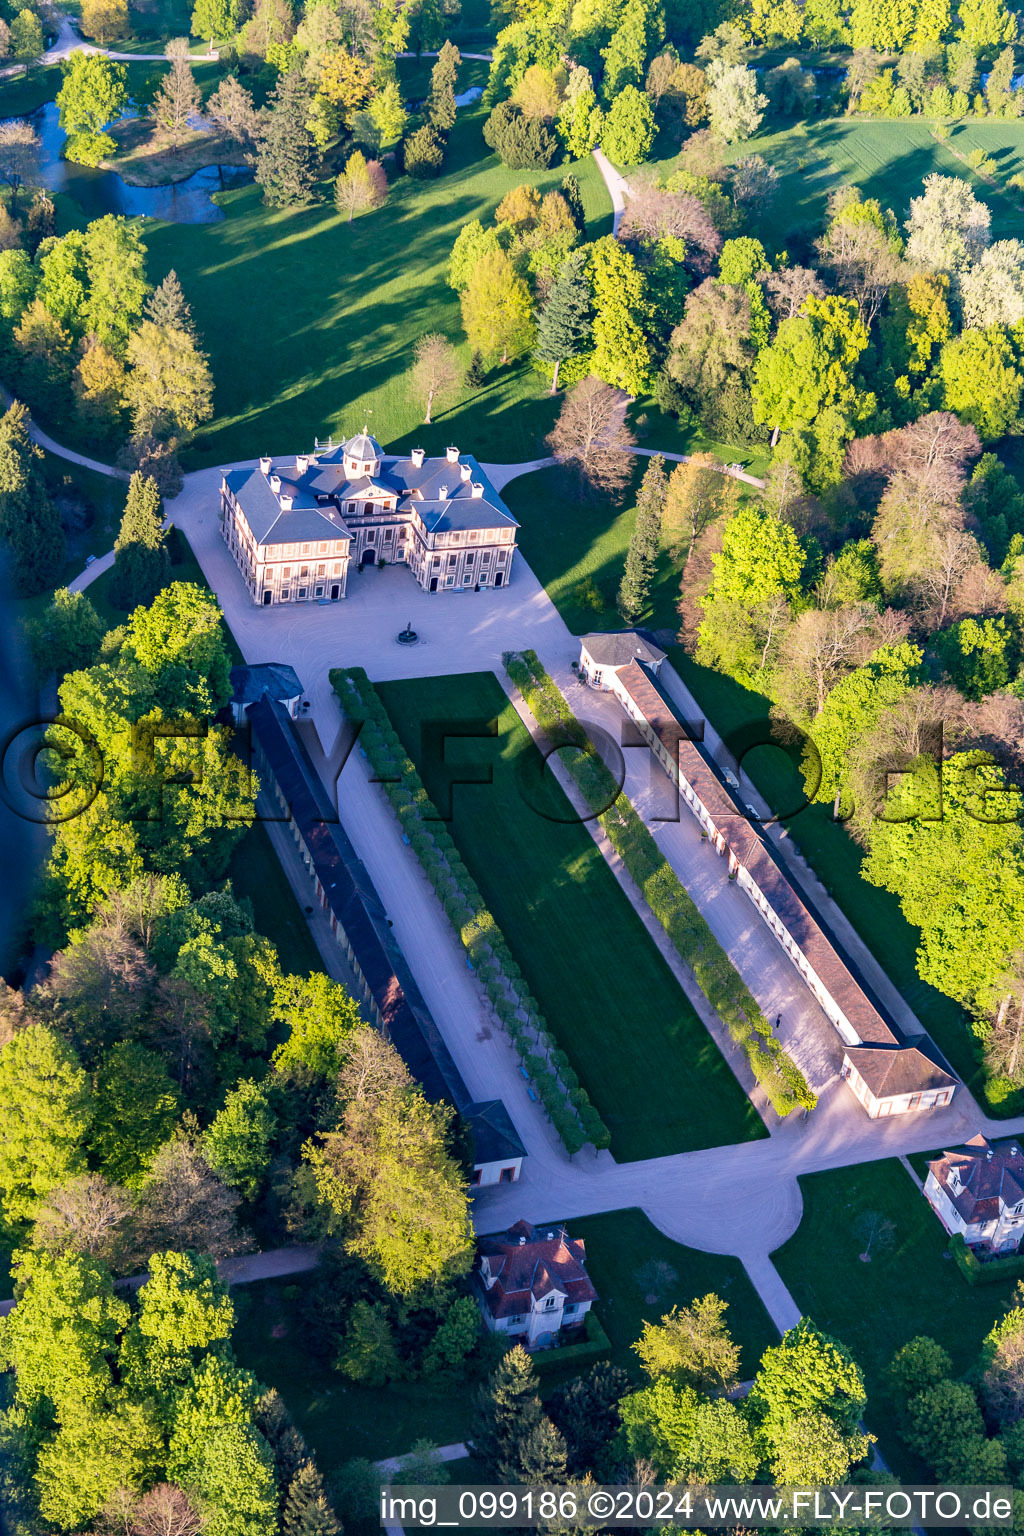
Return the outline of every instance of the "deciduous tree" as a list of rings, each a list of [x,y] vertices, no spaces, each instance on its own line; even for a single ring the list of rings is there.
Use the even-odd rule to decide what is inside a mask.
[[[64,151],[66,159],[93,166],[114,152],[115,142],[105,130],[108,124],[119,118],[128,102],[126,66],[111,61],[100,54],[91,54],[79,51],[71,53],[62,64],[64,79],[56,98],[61,125],[67,136]]]
[[[444,405],[456,394],[463,382],[464,373],[453,347],[446,337],[437,333],[430,333],[420,338],[415,347],[412,380],[417,395],[424,405],[424,422],[429,425],[434,404]]]
[[[625,422],[624,402],[620,393],[591,375],[572,388],[567,394],[557,422],[546,441],[560,463],[573,465],[584,483],[596,492],[614,498],[621,495],[631,475],[631,452],[636,442]]]

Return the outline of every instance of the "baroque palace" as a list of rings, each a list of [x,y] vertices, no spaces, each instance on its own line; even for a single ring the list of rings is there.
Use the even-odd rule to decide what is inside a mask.
[[[518,525],[474,457],[449,446],[445,457],[426,458],[423,449],[413,449],[408,458],[387,457],[375,439],[365,431],[345,443],[279,462],[264,456],[255,467],[224,471],[221,489],[222,530],[256,605],[344,599],[350,566],[407,564],[425,591],[476,589],[509,585]]]

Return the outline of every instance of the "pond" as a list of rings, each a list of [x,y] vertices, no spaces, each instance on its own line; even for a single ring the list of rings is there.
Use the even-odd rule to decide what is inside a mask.
[[[172,222],[191,223],[213,223],[225,216],[213,201],[210,194],[252,181],[252,171],[244,167],[215,165],[202,168],[186,179],[172,184],[154,187],[138,187],[127,184],[116,172],[91,168],[71,163],[60,157],[65,135],[59,123],[58,107],[51,100],[31,114],[29,119],[40,138],[41,181],[50,191],[68,194],[76,200],[90,219],[109,213],[147,216]]]

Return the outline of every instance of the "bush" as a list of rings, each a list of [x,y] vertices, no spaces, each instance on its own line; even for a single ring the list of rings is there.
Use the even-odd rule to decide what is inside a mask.
[[[955,1262],[970,1286],[994,1284],[1024,1274],[1024,1254],[1015,1253],[1002,1258],[982,1261],[968,1248],[962,1235],[958,1233],[951,1237],[949,1247]]]
[[[407,174],[417,179],[430,179],[438,176],[443,168],[445,148],[445,140],[431,125],[424,125],[404,140],[403,153],[404,168]]]
[[[558,151],[558,142],[540,119],[528,119],[513,102],[507,101],[498,104],[488,118],[483,130],[484,141],[499,157],[506,166],[516,169],[543,169],[551,165]]]

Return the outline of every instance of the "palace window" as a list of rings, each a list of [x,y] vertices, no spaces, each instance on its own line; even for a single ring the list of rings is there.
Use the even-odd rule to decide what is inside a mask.
[[[328,546],[326,542],[320,542],[318,551],[320,554],[324,554],[327,552]]]
[[[326,573],[326,564],[318,564],[316,572],[317,577],[323,577]]]
[[[333,574],[337,576],[341,574],[342,566],[340,562],[336,562],[333,567]]]
[[[309,565],[303,565],[299,573],[301,579],[309,576]]]
[[[285,566],[282,571],[282,579],[289,579],[291,575],[291,570],[290,566]]]
[[[290,590],[286,588],[281,590],[280,595],[280,601],[285,602],[290,600]]]
[[[305,587],[300,587],[297,594],[299,599],[304,599],[307,597],[307,593],[308,589]]]
[[[301,547],[301,554],[306,555],[310,554],[310,544],[304,542]]]

